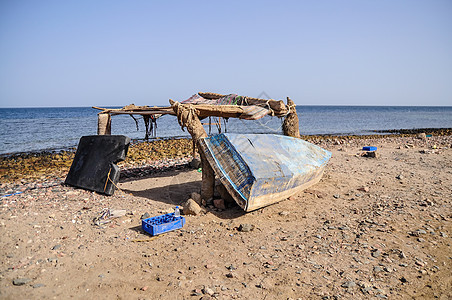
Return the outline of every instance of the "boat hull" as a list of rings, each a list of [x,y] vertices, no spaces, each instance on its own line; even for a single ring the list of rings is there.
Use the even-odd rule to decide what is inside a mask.
[[[280,135],[262,134],[221,134],[201,139],[200,145],[209,163],[217,176],[233,198],[245,211],[251,211],[277,202],[287,198],[317,183],[321,178],[331,153],[324,149],[300,139]]]

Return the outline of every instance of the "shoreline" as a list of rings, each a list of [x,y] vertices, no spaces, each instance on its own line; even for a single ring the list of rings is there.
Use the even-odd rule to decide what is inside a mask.
[[[64,183],[65,178],[70,167],[75,154],[75,150],[57,152],[53,153],[46,151],[39,153],[28,153],[0,157],[0,198],[38,188],[45,188]],[[157,140],[146,142],[131,143],[126,160],[118,163],[121,173],[120,181],[138,179],[174,169],[187,168],[192,158],[192,140],[188,139],[177,139]],[[375,145],[379,143],[398,141],[408,147],[417,147],[421,151],[430,151],[433,146],[438,147],[452,148],[452,143],[449,139],[452,135],[451,129],[438,129],[431,137],[419,138],[419,132],[410,130],[410,133],[384,135],[352,136],[300,136],[305,140],[331,151],[337,148],[353,148],[355,152],[359,152],[363,145]]]
[[[402,137],[415,135],[420,133],[424,133],[439,136],[452,135],[452,128],[414,128],[412,129],[399,129],[377,130],[372,130],[368,131],[375,134],[352,134],[346,133],[324,134],[319,134],[305,135],[301,134],[301,138],[309,141],[318,138],[328,138],[335,137],[346,138],[363,139],[377,137],[383,138],[393,136],[402,136]],[[75,152],[77,148],[76,144],[71,146],[56,148],[49,148],[37,150],[12,152],[4,153],[0,153],[0,160],[10,157],[21,156],[36,156],[57,154],[67,152]],[[131,145],[142,143],[150,143],[160,141],[192,139],[191,137],[181,136],[175,136],[173,137],[162,137],[150,138],[148,142],[143,139],[131,139]]]

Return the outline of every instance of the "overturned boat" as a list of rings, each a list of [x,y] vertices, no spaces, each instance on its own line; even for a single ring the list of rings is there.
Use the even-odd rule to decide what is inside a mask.
[[[208,161],[218,178],[238,204],[246,211],[251,211],[277,202],[287,198],[294,194],[315,184],[321,179],[326,165],[331,156],[330,152],[313,144],[300,139],[281,135],[263,134],[219,134],[199,140],[201,147]]]

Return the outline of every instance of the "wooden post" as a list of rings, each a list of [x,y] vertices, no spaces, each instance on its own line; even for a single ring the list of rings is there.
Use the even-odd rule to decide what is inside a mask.
[[[199,146],[199,139],[204,138],[208,136],[203,127],[199,119],[195,108],[191,105],[187,106],[174,101],[170,99],[170,103],[173,109],[177,116],[180,125],[183,129],[185,127],[191,135],[194,142],[197,146],[198,149],[202,149]],[[214,194],[215,182],[215,176],[214,171],[208,162],[203,152],[199,151],[202,167],[202,179],[201,196],[206,202],[212,199]]]
[[[287,106],[289,110],[289,113],[285,117],[283,125],[283,131],[284,135],[298,138],[300,137],[299,126],[299,121],[298,116],[296,111],[296,107],[293,101],[288,97],[287,98]]]
[[[99,113],[98,116],[98,132],[97,130],[98,135],[111,135],[111,117],[109,113]]]

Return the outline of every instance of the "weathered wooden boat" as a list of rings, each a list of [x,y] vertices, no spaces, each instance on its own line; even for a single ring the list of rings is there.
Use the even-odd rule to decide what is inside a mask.
[[[201,139],[200,145],[208,161],[218,178],[238,204],[246,211],[251,211],[277,202],[287,198],[294,194],[315,184],[321,179],[326,165],[331,156],[330,152],[320,147],[300,139],[281,135],[263,134],[221,134]]]

